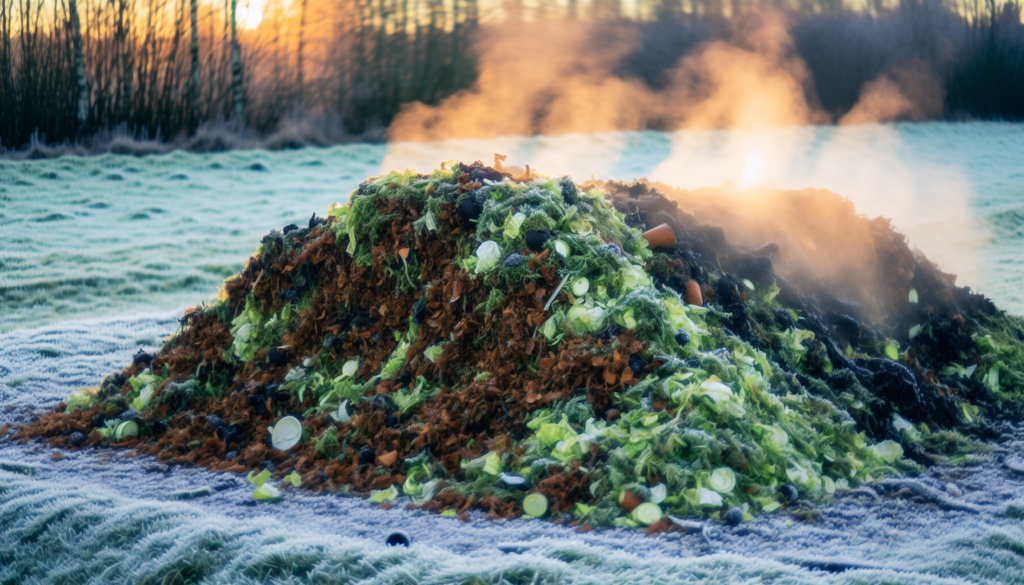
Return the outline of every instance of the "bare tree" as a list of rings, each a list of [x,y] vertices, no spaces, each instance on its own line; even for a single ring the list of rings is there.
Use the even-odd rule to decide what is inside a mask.
[[[303,67],[304,47],[304,40],[306,24],[307,8],[308,0],[302,0],[300,7],[300,24],[298,34],[297,57],[297,78],[298,102],[301,108],[304,104],[304,71]]]
[[[198,110],[199,106],[200,76],[199,44],[198,17],[198,0],[191,0],[190,4],[191,48],[190,46],[191,62],[190,81],[188,97],[189,121],[189,126],[194,128],[198,122],[199,116]]]
[[[133,15],[129,9],[127,0],[118,0],[115,35],[117,51],[116,58],[120,65],[120,69],[117,82],[120,101],[121,115],[122,119],[129,118],[132,113],[132,81],[134,73],[131,69],[130,56],[132,49],[129,45],[128,36],[128,28]]]
[[[89,95],[81,32],[80,20],[78,13],[77,0],[68,0],[69,22],[71,30],[72,43],[74,56],[75,75],[78,94],[77,99],[77,110],[78,134],[82,133],[87,125],[89,110]]]
[[[237,36],[237,0],[230,0],[231,6],[231,60],[231,90],[233,110],[234,117],[240,124],[244,124],[245,116],[244,91],[243,84],[243,68],[241,58],[241,50]]]

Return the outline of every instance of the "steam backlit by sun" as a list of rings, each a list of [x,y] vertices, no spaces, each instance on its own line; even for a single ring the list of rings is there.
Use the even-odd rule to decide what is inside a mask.
[[[759,147],[755,145],[747,147],[746,162],[740,177],[740,187],[747,187],[756,184],[760,180],[764,173],[766,163],[764,155]]]

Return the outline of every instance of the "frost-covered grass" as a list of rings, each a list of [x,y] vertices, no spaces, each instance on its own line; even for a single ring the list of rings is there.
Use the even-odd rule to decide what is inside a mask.
[[[262,233],[292,222],[304,223],[313,209],[319,209],[351,190],[363,177],[375,173],[384,150],[381,146],[358,145],[331,149],[278,152],[247,151],[207,155],[183,153],[138,158],[109,155],[87,158],[73,157],[31,162],[0,162],[0,302],[0,331],[63,320],[146,311],[177,309],[213,298],[220,281],[238,271]]]
[[[935,468],[922,479],[939,490],[951,482],[964,494],[956,499],[979,506],[980,513],[940,510],[928,503],[899,498],[846,497],[823,507],[817,525],[769,514],[734,530],[714,522],[705,531],[654,539],[632,531],[604,530],[581,535],[545,522],[524,520],[501,523],[475,518],[470,523],[398,510],[385,511],[352,498],[294,496],[274,506],[254,506],[243,478],[200,470],[155,468],[153,459],[107,451],[59,452],[67,458],[54,460],[49,448],[0,440],[0,580],[25,583],[82,582],[182,582],[227,583],[273,582],[468,583],[1009,583],[1024,580],[1024,568],[1019,551],[1024,544],[1024,525],[1015,513],[1024,499],[1024,481],[993,460],[965,469]],[[13,389],[0,377],[0,400],[20,407],[0,415],[0,424],[25,419],[28,408],[49,408],[74,388],[130,358],[140,339],[163,336],[176,326],[173,317],[104,321],[0,334],[0,366],[21,371],[27,382]],[[406,530],[414,540],[412,549],[385,549],[381,543],[395,529]],[[212,486],[212,495],[185,502],[170,499],[172,493]],[[996,454],[1012,459],[1024,446],[1019,437],[996,447]],[[41,346],[59,349],[59,357],[43,359],[35,350]]]
[[[786,527],[784,516],[764,516],[734,531],[716,524],[710,534],[653,539],[620,531],[599,531],[583,536],[536,520],[497,524],[477,518],[469,523],[370,508],[361,502],[338,498],[293,498],[275,507],[251,507],[251,488],[200,470],[144,471],[153,460],[103,452],[52,461],[50,449],[0,442],[0,457],[8,469],[36,469],[34,477],[0,470],[0,566],[0,582],[18,573],[24,582],[83,581],[104,582],[198,580],[237,582],[260,577],[278,581],[323,575],[338,581],[348,574],[382,582],[718,582],[1012,582],[1024,579],[1019,552],[1024,543],[1019,514],[1024,495],[1019,478],[993,462],[953,472],[936,468],[925,479],[939,489],[952,478],[981,514],[934,510],[929,503],[899,499],[864,505],[845,499],[823,508],[821,524]],[[127,362],[139,346],[154,347],[178,325],[171,317],[80,323],[80,317],[177,307],[213,296],[225,270],[234,271],[261,234],[322,209],[376,169],[381,158],[429,158],[431,168],[456,148],[470,151],[460,158],[490,160],[491,144],[460,143],[390,147],[348,147],[280,153],[179,154],[141,159],[108,157],[0,164],[0,226],[0,330],[21,329],[0,335],[0,404],[20,407],[0,416],[0,425],[27,417],[27,408],[49,408],[73,390],[92,385]],[[989,226],[989,238],[947,258],[924,249],[944,267],[979,259],[984,288],[1001,306],[1020,312],[1021,262],[1015,255],[1021,243],[1020,178],[1013,170],[1014,139],[991,125],[928,125],[916,127],[883,127],[833,141],[828,130],[805,129],[779,134],[807,151],[793,156],[782,183],[816,184],[846,193],[855,201],[891,198],[898,217],[920,216],[903,228],[914,239],[944,225],[943,237],[956,238],[956,217],[927,197],[938,181],[953,177],[968,184],[967,209]],[[699,151],[732,152],[729,133],[636,134],[511,140],[501,150],[520,160],[539,160],[559,151],[578,153],[559,162],[582,176],[649,176],[673,182],[671,174],[701,167]],[[882,141],[881,151],[899,159],[897,185],[861,182],[851,191],[823,161],[858,155],[849,173],[879,162],[866,153]],[[416,544],[411,551],[387,551],[378,544],[395,527],[410,531]],[[167,501],[170,493],[223,483],[233,485],[189,503]],[[529,553],[501,555],[493,546],[506,541],[536,543]],[[701,185],[729,171],[702,167]],[[193,273],[197,258],[225,269]],[[1021,449],[1020,441],[996,447],[996,456]],[[31,331],[25,327],[63,320],[60,326]],[[846,566],[856,569],[836,574],[820,569]],[[246,168],[260,161],[270,172]],[[960,170],[941,168],[955,159]],[[317,159],[328,166],[302,165]]]
[[[764,131],[623,132],[598,135],[449,141],[444,143],[341,146],[272,152],[244,151],[214,154],[175,153],[148,157],[66,157],[43,161],[0,162],[0,330],[109,315],[180,308],[213,298],[222,279],[238,270],[260,236],[287,223],[303,223],[311,212],[343,198],[361,179],[384,170],[411,168],[426,171],[449,159],[490,161],[495,150],[509,155],[509,163],[529,163],[551,173],[626,180],[643,177],[686,188],[733,183],[742,186],[763,182],[788,188],[823,187],[849,197],[861,212],[895,218],[893,224],[946,270],[961,276],[958,282],[983,291],[1008,311],[1024,314],[1024,269],[1018,257],[1024,234],[1020,168],[1024,167],[1024,134],[1016,124],[919,124],[847,128],[813,127]]]

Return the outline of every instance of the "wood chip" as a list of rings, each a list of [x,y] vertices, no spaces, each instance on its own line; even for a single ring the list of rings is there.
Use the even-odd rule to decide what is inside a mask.
[[[376,465],[381,466],[389,467],[397,461],[398,455],[398,451],[391,451],[382,455],[381,455],[376,458]]]

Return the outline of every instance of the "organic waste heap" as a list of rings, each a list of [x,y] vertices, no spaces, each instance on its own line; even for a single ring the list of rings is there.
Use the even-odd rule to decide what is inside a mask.
[[[516,177],[496,166],[456,164],[427,175],[394,172],[363,182],[344,205],[331,205],[327,217],[267,234],[241,274],[227,280],[217,303],[189,310],[175,333],[155,355],[140,353],[133,363],[95,388],[75,392],[53,412],[20,429],[21,438],[43,437],[61,447],[113,446],[150,454],[161,461],[248,474],[258,500],[275,500],[293,488],[360,494],[388,507],[394,502],[464,518],[472,508],[494,517],[543,516],[589,528],[612,525],[672,529],[674,517],[717,517],[733,523],[784,507],[798,511],[808,502],[890,475],[913,472],[933,462],[975,457],[1003,418],[1019,418],[1024,392],[1024,325],[940,272],[883,221],[859,217],[849,203],[828,192],[777,192],[770,196],[768,216],[754,221],[690,191],[669,198],[646,183],[585,183],[526,172]],[[775,273],[773,258],[785,256],[788,242],[750,247],[730,240],[705,218],[735,220],[742,236],[787,238],[795,218],[807,216],[806,234],[839,260],[859,246],[871,252],[865,265],[825,277],[795,270],[792,280]],[[815,222],[831,216],[849,233],[813,233]]]

